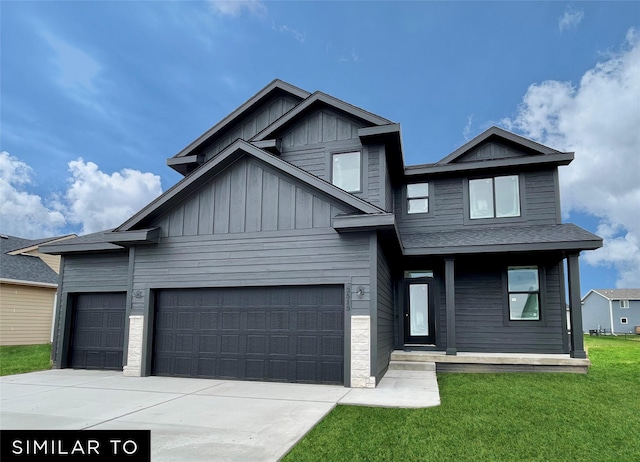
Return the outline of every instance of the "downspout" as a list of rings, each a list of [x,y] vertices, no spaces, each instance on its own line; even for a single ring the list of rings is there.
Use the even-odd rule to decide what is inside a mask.
[[[616,335],[614,332],[613,310],[612,307],[612,301],[613,300],[609,299],[609,304],[610,318],[610,322],[611,332],[613,336],[617,336]]]
[[[50,341],[52,344],[54,335],[55,327],[55,323],[57,311],[58,291],[54,294],[53,308],[52,319],[50,337]]]

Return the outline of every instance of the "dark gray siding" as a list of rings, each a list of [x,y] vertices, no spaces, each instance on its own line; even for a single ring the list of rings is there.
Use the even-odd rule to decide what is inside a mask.
[[[351,210],[341,207],[316,193],[311,192],[301,183],[275,170],[255,159],[243,158],[207,183],[179,206],[157,220],[153,225],[162,227],[162,237],[194,236],[201,235],[238,233],[331,227],[331,217]]]
[[[365,126],[363,123],[329,109],[324,108],[311,113],[305,117],[296,125],[290,130],[282,136],[282,143],[284,148],[299,147],[343,140],[358,139],[358,129]]]
[[[538,264],[541,269],[541,292],[542,304],[541,321],[508,322],[506,307],[507,301],[504,275],[508,265],[515,262],[503,261],[496,258],[456,259],[455,289],[456,307],[456,335],[458,351],[565,353],[563,343],[564,332],[562,318],[565,314],[565,304],[561,297],[560,262],[543,262],[528,259],[526,264]]]
[[[418,215],[406,215],[403,187],[397,187],[395,191],[395,210],[399,231],[405,233],[444,231],[459,229],[472,226],[491,226],[490,222],[485,220],[483,224],[477,225],[464,223],[464,196],[463,192],[464,182],[462,178],[426,179],[422,180],[433,183],[433,196],[429,201],[434,213],[428,216]],[[553,168],[546,170],[530,171],[523,173],[524,193],[521,198],[522,212],[527,225],[557,224],[559,214],[556,191],[556,182]],[[513,222],[508,225],[513,226]]]
[[[376,366],[377,382],[381,379],[389,364],[390,355],[394,348],[394,311],[393,286],[391,270],[390,266],[379,242],[377,248],[377,347],[377,362]]]
[[[221,151],[237,139],[241,139],[248,140],[291,109],[298,103],[297,99],[289,95],[276,95],[270,99],[239,121],[226,128],[225,131],[213,140],[209,141],[205,150],[205,159],[208,160]]]
[[[488,143],[483,143],[476,148],[457,159],[456,162],[470,162],[482,160],[491,160],[526,156],[527,154],[512,148],[503,143],[495,142],[490,142]]]

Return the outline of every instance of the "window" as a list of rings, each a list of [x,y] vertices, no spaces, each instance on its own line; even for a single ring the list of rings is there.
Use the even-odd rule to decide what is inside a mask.
[[[628,318],[626,317],[621,317],[620,319],[620,323],[623,324],[628,324]]]
[[[411,214],[420,213],[429,213],[429,183],[417,183],[407,185],[407,213]]]
[[[332,184],[348,192],[357,192],[361,191],[361,153],[357,151],[356,152],[336,153],[332,155]]]
[[[520,216],[519,180],[517,175],[510,175],[491,178],[469,180],[470,219],[495,218],[516,217]]]
[[[620,300],[620,308],[623,309],[629,309],[629,300]]]
[[[508,267],[508,291],[510,320],[540,320],[540,290],[538,268],[534,266],[528,267]]]

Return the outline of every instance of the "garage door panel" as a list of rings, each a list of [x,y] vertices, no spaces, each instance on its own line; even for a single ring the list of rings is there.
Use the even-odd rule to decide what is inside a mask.
[[[190,360],[193,366],[190,375],[200,377],[314,383],[343,383],[343,319],[342,286],[315,286],[305,287],[202,289],[184,289],[160,291],[157,297],[157,310],[154,341],[153,373],[157,375],[184,375],[186,368],[166,360],[166,356],[177,355],[178,351],[171,349],[171,343],[176,344],[178,334],[188,334],[193,340]],[[179,313],[183,317],[180,323],[170,322]],[[322,305],[327,299],[334,305]],[[187,350],[184,342],[180,348]],[[187,307],[186,301],[194,304]],[[187,311],[191,316],[184,316]]]
[[[71,342],[69,352],[70,356],[69,365],[74,368],[121,370],[123,365],[124,332],[126,317],[126,293],[95,293],[93,294],[75,294],[74,299]]]

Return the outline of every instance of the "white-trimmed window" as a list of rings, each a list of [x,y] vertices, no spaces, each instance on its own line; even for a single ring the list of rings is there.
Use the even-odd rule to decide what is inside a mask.
[[[623,309],[629,309],[629,300],[620,300],[620,308]]]
[[[626,317],[621,317],[620,319],[620,323],[623,324],[628,324],[628,318]]]
[[[510,320],[520,321],[535,320],[540,320],[540,289],[538,267],[534,266],[519,266],[508,268],[508,284],[509,312]]]
[[[469,201],[470,219],[497,218],[519,217],[521,213],[520,208],[519,179],[518,175],[509,175],[490,178],[477,179],[469,180]]]
[[[336,153],[332,154],[332,184],[348,192],[360,192],[362,188],[361,185],[361,154],[358,150],[354,152]]]
[[[407,214],[425,213],[429,213],[429,183],[416,183],[407,185]]]

